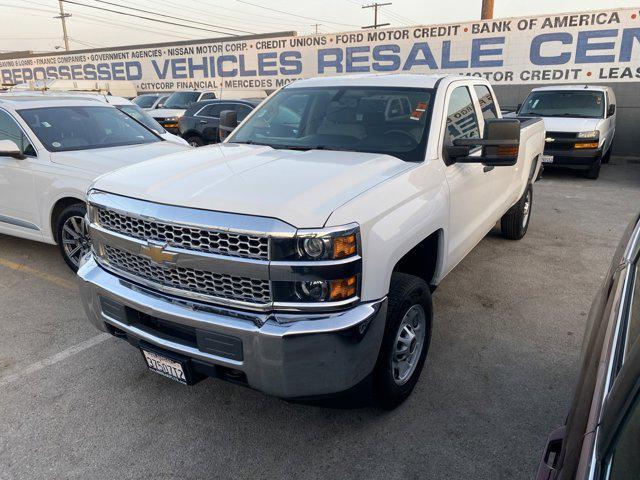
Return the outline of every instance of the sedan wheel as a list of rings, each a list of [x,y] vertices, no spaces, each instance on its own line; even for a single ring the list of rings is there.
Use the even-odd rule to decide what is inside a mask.
[[[90,251],[90,243],[87,226],[83,217],[79,216],[71,216],[66,219],[62,226],[61,239],[64,254],[68,263],[71,263],[77,270],[81,258]]]

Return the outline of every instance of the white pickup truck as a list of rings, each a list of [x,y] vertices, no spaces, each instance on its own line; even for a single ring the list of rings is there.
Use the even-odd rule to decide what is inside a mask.
[[[188,385],[207,375],[230,380],[285,398],[321,397],[346,392],[372,392],[379,405],[391,409],[408,397],[419,378],[429,346],[433,314],[431,294],[446,275],[499,221],[505,238],[520,239],[527,231],[533,198],[532,191],[544,145],[545,130],[541,119],[502,119],[491,86],[482,79],[454,76],[389,75],[328,77],[298,81],[282,89],[251,113],[222,144],[167,156],[101,176],[88,193],[88,219],[93,248],[79,270],[82,300],[89,318],[99,328],[140,347],[149,369]],[[221,113],[221,125],[228,130],[235,126],[235,112]]]

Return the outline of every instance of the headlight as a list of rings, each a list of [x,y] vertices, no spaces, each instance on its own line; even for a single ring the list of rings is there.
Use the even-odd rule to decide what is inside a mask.
[[[349,226],[345,229],[343,228],[315,231],[299,230],[297,236],[297,242],[296,249],[299,259],[304,260],[336,260],[356,255],[358,252],[358,229],[354,226]]]
[[[360,246],[360,231],[357,223],[344,226],[313,230],[299,229],[294,237],[274,238],[271,244],[271,257],[270,270],[275,308],[339,308],[358,300],[362,265]]]
[[[169,117],[165,119],[165,122],[176,122],[178,121],[180,117],[176,116],[172,117]]]
[[[587,139],[596,138],[600,135],[598,130],[591,130],[593,131],[589,131],[581,132],[577,134],[577,138],[583,139]]]

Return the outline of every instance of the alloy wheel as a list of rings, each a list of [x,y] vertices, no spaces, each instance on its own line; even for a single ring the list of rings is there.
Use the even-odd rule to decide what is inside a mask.
[[[62,230],[62,236],[61,240],[63,245],[64,252],[67,257],[76,268],[79,266],[80,259],[90,250],[90,243],[87,226],[83,217],[79,216],[70,216],[64,223]]]

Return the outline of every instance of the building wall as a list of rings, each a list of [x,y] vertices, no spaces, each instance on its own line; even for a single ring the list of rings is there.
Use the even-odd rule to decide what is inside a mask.
[[[624,156],[635,156],[639,155],[640,117],[640,83],[609,83],[603,82],[598,84],[609,86],[613,89],[616,95],[617,106],[616,133],[613,154]],[[513,109],[522,102],[532,88],[540,86],[549,86],[549,83],[544,85],[516,85],[494,86],[502,109]]]

